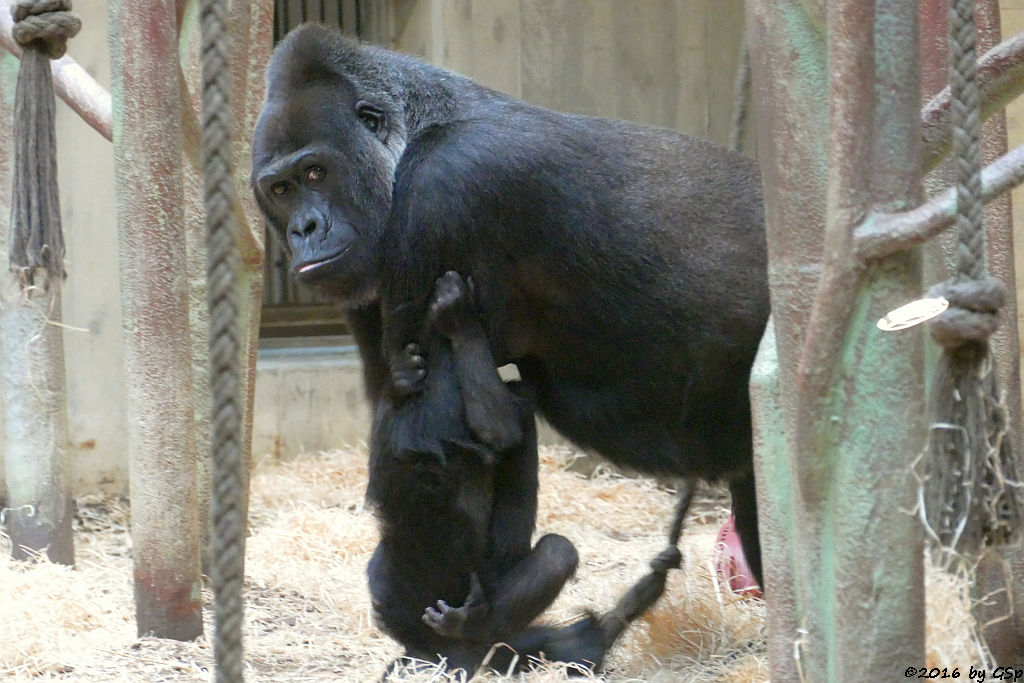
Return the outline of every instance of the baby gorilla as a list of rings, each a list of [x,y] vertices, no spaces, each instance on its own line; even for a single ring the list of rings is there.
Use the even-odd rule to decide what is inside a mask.
[[[490,658],[489,666],[504,672],[517,654],[521,665],[535,657],[599,667],[604,648],[597,620],[589,616],[565,628],[527,627],[556,597],[577,566],[578,556],[572,543],[560,535],[546,534],[531,548],[537,507],[538,463],[534,418],[530,402],[512,393],[497,372],[485,330],[477,313],[473,288],[456,273],[450,271],[436,281],[435,295],[418,345],[410,345],[392,369],[391,382],[381,399],[371,437],[367,498],[379,518],[380,541],[367,570],[376,624],[406,647],[406,658],[435,662],[444,657],[446,669],[475,672],[495,643],[505,643]]]

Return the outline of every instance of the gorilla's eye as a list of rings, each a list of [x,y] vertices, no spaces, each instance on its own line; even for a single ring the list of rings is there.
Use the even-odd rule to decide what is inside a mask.
[[[277,182],[270,186],[271,192],[275,195],[279,196],[283,195],[287,192],[288,188],[288,184],[285,182]]]
[[[322,166],[316,165],[311,165],[306,170],[306,176],[308,181],[315,182],[322,180],[325,174],[325,170]]]
[[[383,111],[365,102],[360,101],[356,106],[356,112],[358,117],[364,126],[373,134],[379,136],[384,133],[385,114]]]

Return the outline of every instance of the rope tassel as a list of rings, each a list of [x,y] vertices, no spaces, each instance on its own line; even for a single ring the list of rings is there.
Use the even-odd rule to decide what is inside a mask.
[[[77,34],[81,26],[79,18],[71,12],[71,0],[20,0],[10,9],[14,20],[13,37],[24,49],[15,95],[13,130],[15,145],[10,244],[10,268],[20,273],[24,284],[32,285],[35,268],[45,268],[51,281],[64,279],[63,257],[65,253],[57,188],[56,151],[54,132],[55,100],[49,61],[64,56],[67,40]]]
[[[981,196],[981,154],[973,0],[953,0],[950,15],[951,84],[954,151],[957,177],[957,274],[949,281],[933,288],[929,295],[946,297],[951,307],[933,323],[932,338],[944,348],[936,370],[931,400],[932,412],[928,446],[923,459],[922,515],[929,535],[949,557],[975,558],[985,546],[1010,542],[1018,538],[1022,514],[1022,486],[1012,441],[1007,436],[1008,421],[988,340],[999,324],[999,313],[1007,298],[1003,284],[985,273],[985,236]]]

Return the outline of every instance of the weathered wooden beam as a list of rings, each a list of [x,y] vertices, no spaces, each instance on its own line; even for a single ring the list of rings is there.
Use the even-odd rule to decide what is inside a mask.
[[[72,525],[74,506],[70,491],[63,330],[61,324],[61,294],[64,274],[62,225],[56,184],[55,103],[49,56],[64,48],[68,36],[78,32],[67,22],[68,31],[45,46],[31,47],[18,66],[16,88],[1,93],[8,115],[14,113],[9,150],[14,149],[13,170],[5,163],[5,192],[14,189],[5,199],[11,220],[7,259],[0,281],[0,401],[3,405],[3,437],[0,441],[5,465],[7,505],[2,514],[14,559],[25,559],[41,553],[54,562],[74,565]],[[5,77],[0,89],[6,91],[11,82]],[[7,109],[14,94],[13,112]]]
[[[122,290],[126,391],[137,632],[184,641],[201,635],[199,525],[197,506],[197,456],[191,364],[189,302],[186,276],[181,109],[175,0],[125,0],[109,5],[110,43],[114,99],[114,134]]]
[[[1024,91],[1024,34],[1018,34],[998,44],[984,54],[978,61],[978,78],[983,121],[1002,111],[1007,104]],[[927,171],[934,167],[951,150],[950,101],[950,90],[948,86],[926,104],[922,111],[922,168]]]
[[[884,257],[921,244],[937,235],[952,225],[956,210],[955,188],[951,188],[916,207],[906,211],[871,215],[856,228],[852,245],[858,259],[862,261]],[[984,201],[989,202],[1024,182],[1024,145],[1007,153],[984,169],[982,175],[982,191]]]

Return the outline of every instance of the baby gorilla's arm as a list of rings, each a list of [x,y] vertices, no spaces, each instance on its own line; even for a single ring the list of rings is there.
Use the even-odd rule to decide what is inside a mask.
[[[467,282],[457,272],[449,271],[436,281],[434,300],[431,305],[428,319],[432,327],[450,340],[464,404],[467,423],[476,438],[500,453],[521,443],[523,436],[519,410],[514,402],[515,398],[498,374],[488,338],[478,313],[471,279]]]

